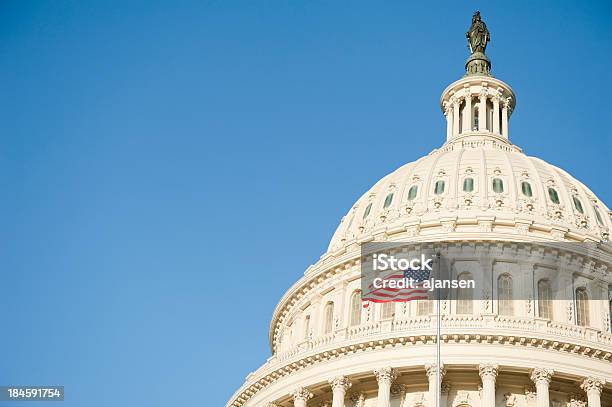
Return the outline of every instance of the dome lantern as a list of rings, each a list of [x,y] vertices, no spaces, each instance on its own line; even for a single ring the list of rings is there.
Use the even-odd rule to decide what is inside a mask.
[[[491,62],[485,54],[486,47],[491,38],[486,25],[481,19],[479,10],[472,16],[472,23],[466,35],[471,53],[466,62],[466,73],[463,78],[451,84],[444,90],[440,102],[442,110],[447,120],[447,142],[467,138],[493,138],[501,141],[508,142],[508,121],[515,107],[515,95],[509,85],[493,77],[490,72]]]

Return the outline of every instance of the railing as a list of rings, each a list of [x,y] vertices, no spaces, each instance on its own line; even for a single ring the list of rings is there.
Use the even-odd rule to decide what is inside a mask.
[[[442,317],[441,330],[443,334],[471,331],[475,334],[506,334],[519,335],[523,332],[527,334],[536,334],[569,338],[586,341],[605,346],[612,347],[612,334],[589,328],[542,319],[523,317],[495,315],[451,315]],[[362,324],[337,331],[297,343],[293,347],[274,356],[268,361],[271,363],[282,362],[302,353],[324,347],[331,344],[339,343],[377,336],[388,336],[395,333],[404,335],[408,333],[416,335],[429,334],[435,332],[437,322],[435,317],[429,316],[424,316]]]

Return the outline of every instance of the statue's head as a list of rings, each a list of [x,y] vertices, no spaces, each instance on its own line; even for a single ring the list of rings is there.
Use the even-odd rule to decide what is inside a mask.
[[[480,21],[481,20],[480,15],[480,11],[475,11],[472,18],[472,22]]]

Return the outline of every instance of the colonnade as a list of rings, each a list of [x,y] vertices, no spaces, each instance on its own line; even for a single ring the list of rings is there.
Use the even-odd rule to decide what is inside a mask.
[[[401,401],[405,396],[405,386],[395,383],[398,376],[397,370],[388,365],[372,371],[378,384],[376,407],[391,407],[391,394],[400,393]],[[483,363],[478,366],[478,371],[482,382],[481,407],[495,407],[496,393],[496,381],[499,371],[498,365],[494,363]],[[554,374],[554,370],[541,367],[531,369],[530,378],[535,386],[537,407],[550,407],[549,392],[549,386]],[[441,388],[439,394],[436,388],[436,382],[437,364],[432,364],[424,365],[429,384],[427,402],[427,407],[435,407],[437,393],[441,396],[440,405],[446,407],[450,384],[443,380],[447,370],[442,366],[440,370]],[[331,404],[323,403],[330,407],[354,407],[345,405],[346,393],[353,385],[347,376],[339,375],[328,380],[332,393]],[[595,377],[585,377],[580,384],[587,397],[588,407],[601,407],[601,395],[605,380]],[[291,394],[294,407],[308,407],[308,401],[315,396],[307,387],[298,387]],[[356,406],[363,405],[364,395],[361,393],[357,393],[351,398]],[[265,407],[279,407],[276,403],[270,402]]]

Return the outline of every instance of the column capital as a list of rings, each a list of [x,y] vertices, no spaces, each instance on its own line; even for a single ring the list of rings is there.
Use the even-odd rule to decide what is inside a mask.
[[[365,394],[361,392],[354,392],[350,394],[349,399],[353,403],[353,407],[361,407],[365,401]]]
[[[392,385],[390,390],[391,394],[396,395],[403,393],[401,392],[406,392],[406,385],[397,383]]]
[[[570,393],[568,396],[568,404],[567,402],[568,407],[585,407],[587,403],[583,395],[575,393]]]
[[[597,391],[598,394],[601,394],[602,389],[606,382],[604,379],[595,377],[588,377],[583,380],[583,381],[580,386],[584,391],[588,393],[590,391]]]
[[[302,387],[298,387],[298,388],[294,390],[291,394],[292,397],[294,401],[306,401],[311,398],[315,395],[306,388]]]
[[[397,375],[396,370],[391,367],[382,367],[384,368],[380,368],[373,371],[379,384],[384,383],[388,383],[390,384],[396,379]]]
[[[447,395],[449,394],[451,388],[451,384],[450,382],[445,380],[446,381],[442,381],[441,386],[441,393]]]
[[[433,364],[426,364],[425,367],[426,373],[429,379],[430,378],[435,378],[436,373],[437,369],[437,364],[435,363],[431,363]],[[443,378],[446,373],[446,370],[444,364],[441,364],[440,373],[440,377]]]
[[[530,376],[531,380],[537,385],[538,384],[544,383],[549,386],[551,379],[554,374],[554,370],[545,368],[538,367],[533,369]]]
[[[491,363],[484,363],[479,365],[479,374],[482,380],[483,379],[487,378],[491,378],[495,379],[498,375],[499,367],[497,364]]]
[[[332,391],[336,391],[341,390],[345,393],[352,385],[352,384],[349,379],[345,376],[344,375],[340,375],[335,377],[328,380],[329,384],[331,385]]]

